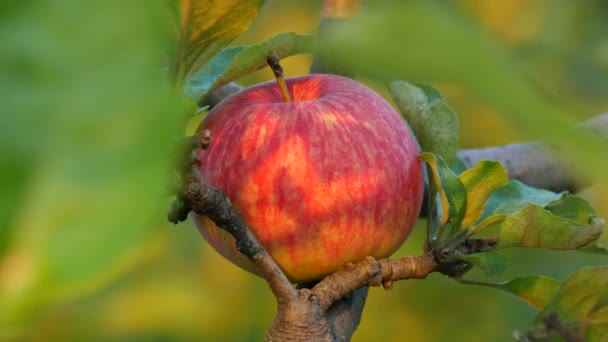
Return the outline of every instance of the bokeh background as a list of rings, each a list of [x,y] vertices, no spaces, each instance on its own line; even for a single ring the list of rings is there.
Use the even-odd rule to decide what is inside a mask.
[[[165,220],[171,199],[166,195],[174,153],[172,148],[178,120],[193,109],[166,84],[162,67],[173,37],[167,23],[171,16],[157,1],[39,1],[3,2],[0,6],[0,209],[0,341],[261,341],[275,311],[274,299],[262,280],[229,264],[205,244],[190,221],[174,227]],[[608,5],[602,0],[499,1],[461,0],[437,3],[436,10],[466,18],[518,62],[531,84],[579,121],[608,110]],[[516,297],[490,289],[463,285],[442,276],[432,274],[427,280],[398,282],[392,291],[371,289],[362,321],[352,341],[389,340],[434,341],[511,341],[514,330],[524,331],[537,312]],[[460,116],[462,148],[490,146],[536,138],[504,112],[466,86],[453,80],[434,82]],[[312,34],[318,26],[320,1],[269,0],[248,32],[233,44],[252,44],[286,30]],[[493,280],[473,271],[471,278],[500,281],[523,275],[543,274],[561,279],[584,265],[608,264],[608,258],[576,252],[511,250],[509,270]],[[282,64],[288,76],[307,73],[312,56],[302,55],[286,59]],[[424,235],[423,221],[397,255],[420,254]],[[272,78],[267,69],[243,78],[242,84],[252,84]],[[603,188],[595,190],[596,206],[605,217],[608,213]],[[388,97],[380,81],[363,77],[363,81]],[[493,77],[469,70],[481,82],[493,83]],[[388,40],[387,44],[408,44]],[[444,63],[453,62],[447,54]]]

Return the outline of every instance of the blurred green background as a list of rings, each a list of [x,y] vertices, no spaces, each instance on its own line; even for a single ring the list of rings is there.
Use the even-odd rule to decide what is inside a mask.
[[[166,194],[174,154],[172,150],[178,119],[192,108],[168,86],[162,69],[173,38],[164,1],[104,1],[34,0],[0,3],[0,167],[0,341],[260,341],[275,312],[274,299],[261,279],[246,273],[221,258],[201,239],[191,221],[175,227],[165,221],[170,199]],[[605,111],[608,103],[608,5],[602,1],[462,0],[436,3],[435,10],[445,17],[461,16],[507,51],[506,59],[515,59],[541,94],[579,121]],[[525,331],[536,311],[515,297],[488,289],[462,285],[436,274],[424,281],[400,281],[389,294],[380,289],[371,289],[362,322],[352,340],[471,341],[511,341],[513,330]],[[479,93],[454,79],[432,79],[461,117],[461,148],[472,148],[533,139],[529,127],[521,127],[511,116]],[[289,1],[269,0],[249,31],[234,44],[253,44],[282,31],[315,32],[321,1]],[[509,270],[494,281],[522,275],[543,274],[561,279],[583,265],[607,264],[607,258],[579,253],[511,250]],[[307,73],[312,57],[304,55],[288,58],[282,63],[288,77]],[[397,255],[420,254],[424,234],[423,221]],[[593,198],[602,216],[608,216],[606,187],[598,187]],[[244,78],[243,84],[256,83],[273,77],[267,69]],[[497,81],[491,75],[469,70],[481,85]],[[381,82],[368,78],[361,79],[388,97]],[[579,151],[588,164],[605,157]],[[442,55],[447,65],[463,51]],[[596,174],[607,174],[600,162]],[[473,273],[472,278],[485,279],[480,273]],[[408,42],[387,42],[406,47]],[[398,60],[401,56],[381,56]]]

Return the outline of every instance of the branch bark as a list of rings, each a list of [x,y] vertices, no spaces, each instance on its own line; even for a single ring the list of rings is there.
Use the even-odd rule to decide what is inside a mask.
[[[547,144],[539,142],[533,142],[486,148],[461,150],[457,154],[464,162],[467,167],[471,167],[481,160],[497,160],[506,168],[510,179],[517,179],[530,186],[559,192],[564,191],[576,192],[589,185],[591,181],[576,167],[576,162],[569,159],[557,149]],[[577,125],[576,129],[583,129],[590,134],[596,134],[608,142],[608,113],[604,113],[587,120]]]
[[[255,264],[261,275],[267,282],[279,304],[290,302],[296,297],[296,292],[287,278],[272,258],[253,235],[241,216],[234,208],[222,190],[211,186],[202,176],[195,162],[187,173],[182,176],[183,182],[179,188],[176,200],[168,216],[170,222],[177,223],[185,220],[189,211],[193,211],[210,219],[219,227],[225,230],[235,237],[237,250],[246,256]]]

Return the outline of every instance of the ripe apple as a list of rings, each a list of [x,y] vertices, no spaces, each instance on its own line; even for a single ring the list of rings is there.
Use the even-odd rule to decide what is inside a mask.
[[[268,82],[248,88],[226,99],[210,111],[198,129],[210,129],[212,136],[209,148],[197,153],[201,163],[200,170],[209,183],[223,190],[258,239],[292,281],[301,282],[315,280],[335,271],[348,262],[360,260],[366,256],[387,257],[399,248],[410,232],[418,216],[423,196],[423,173],[417,144],[408,126],[392,106],[379,95],[360,83],[340,76],[318,74],[285,79],[293,102],[285,101],[277,82]],[[217,227],[208,219],[193,213],[193,218],[205,239],[222,255],[244,269],[255,272],[253,264],[236,250],[233,237]]]

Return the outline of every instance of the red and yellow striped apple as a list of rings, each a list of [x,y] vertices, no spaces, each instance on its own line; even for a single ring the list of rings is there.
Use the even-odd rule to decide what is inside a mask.
[[[198,129],[209,129],[212,135],[210,147],[198,153],[201,172],[208,182],[224,191],[255,235],[290,279],[295,282],[315,280],[335,271],[348,262],[360,260],[366,256],[387,257],[398,249],[411,231],[420,210],[423,193],[423,173],[417,144],[406,123],[387,101],[366,86],[344,77],[318,74],[286,79],[293,102],[286,102],[276,82],[263,83],[246,89],[226,99],[210,111]],[[254,265],[235,249],[234,239],[206,218],[192,214],[201,234],[222,255],[244,269],[255,272]]]

